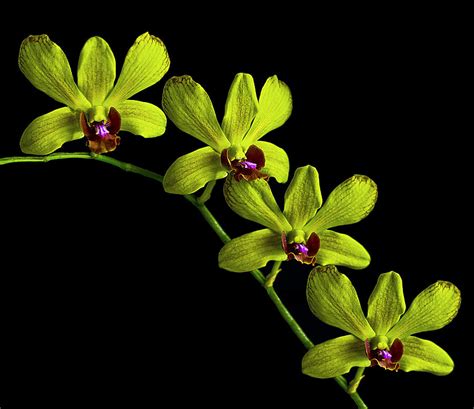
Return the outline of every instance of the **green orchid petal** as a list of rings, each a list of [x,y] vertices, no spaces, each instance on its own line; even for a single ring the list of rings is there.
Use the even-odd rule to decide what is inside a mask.
[[[285,151],[281,148],[271,143],[263,141],[259,141],[254,144],[264,152],[265,160],[265,165],[262,169],[262,172],[270,176],[275,178],[277,182],[282,183],[287,182],[289,173],[289,160],[288,156]]]
[[[400,363],[400,369],[406,372],[415,371],[428,372],[438,376],[447,375],[454,369],[454,363],[453,361],[446,351],[431,341],[412,336],[409,337],[403,340],[404,351]]]
[[[69,108],[65,107],[53,111],[37,118],[31,122],[22,135],[20,142],[20,147],[23,153],[38,155],[46,155],[58,149],[65,143],[80,138],[84,136],[80,127],[79,118],[78,114],[73,113]]]
[[[75,110],[85,111],[90,108],[90,104],[86,97],[83,95],[75,83],[67,57],[59,46],[55,43],[51,41],[47,35],[32,35],[23,40],[20,49],[18,62],[20,69],[30,82],[38,89],[42,91],[57,101],[66,105]]]
[[[245,234],[226,243],[219,253],[218,259],[220,268],[235,272],[247,272],[264,267],[270,260],[283,261],[287,259],[287,255],[282,248],[281,240],[281,236],[269,229],[260,230]]]
[[[121,116],[121,130],[130,132],[136,135],[140,135],[146,138],[156,137],[162,135],[166,129],[167,120],[165,115],[161,109],[152,104],[140,101],[132,100],[126,100],[115,107]]]
[[[213,105],[207,93],[201,85],[197,83],[189,76],[171,77],[166,83],[163,91],[162,102],[163,109],[169,118],[179,129],[212,147],[218,152],[220,152],[231,145],[225,136],[217,120]]]
[[[229,141],[233,144],[239,144],[242,140],[249,129],[253,120],[257,114],[258,106],[258,102],[253,78],[250,74],[239,73],[235,77],[233,82],[230,88],[225,107],[225,113],[222,124],[222,128]]]
[[[93,106],[101,106],[112,88],[115,80],[116,68],[115,57],[107,42],[99,37],[96,36],[89,39],[85,44],[80,54],[78,66],[78,84],[80,89],[88,99]]]
[[[370,366],[370,362],[365,352],[364,346],[364,342],[352,335],[346,335],[326,341],[311,348],[304,356],[302,362],[302,372],[307,375],[317,378],[331,378],[348,373],[354,367],[366,367]]]
[[[305,224],[315,215],[322,203],[322,199],[319,182],[319,176],[316,168],[309,166],[297,168],[291,181],[285,193],[284,211],[283,212],[294,229],[302,229]]]
[[[250,129],[244,139],[244,149],[253,144],[263,136],[273,130],[283,125],[292,113],[292,99],[289,87],[282,81],[278,80],[278,77],[275,75],[267,79],[262,89],[259,99],[259,105],[257,114]]]
[[[435,330],[443,327],[452,321],[457,314],[461,301],[461,297],[459,289],[452,283],[444,281],[437,281],[419,294],[413,301],[407,312],[402,317],[394,327],[388,332],[387,336],[392,339],[398,338],[402,339],[408,336],[416,333]]]
[[[368,311],[367,318],[377,335],[386,335],[389,330],[399,321],[400,317],[405,311],[406,306],[404,298],[402,280],[399,274],[392,272],[388,272],[379,276],[377,283],[368,301]]]
[[[335,266],[330,265],[328,266],[317,266],[311,271],[308,279],[306,293],[309,306],[314,315],[326,324],[339,328],[357,337],[362,341],[372,338],[375,334],[363,313],[357,293],[349,279],[343,274],[339,273]]]
[[[131,97],[141,91],[157,83],[169,69],[170,63],[169,57],[165,46],[159,38],[148,33],[144,33],[138,37],[126,55],[122,69],[116,84],[105,101],[103,105],[111,106],[115,106]]]
[[[332,227],[356,223],[366,217],[373,209],[377,199],[377,187],[374,181],[366,176],[360,175],[355,175],[342,183],[333,190],[322,207],[316,214],[314,218],[310,220],[305,228],[306,231],[314,231],[319,234],[319,232]]]
[[[244,181],[240,182],[229,176],[224,185],[224,196],[229,207],[235,212],[242,217],[260,224],[278,233],[291,230],[291,226],[288,222],[276,203],[269,184],[264,179],[259,179],[249,182]]]
[[[335,231],[327,230],[318,234],[320,241],[320,248],[317,254],[316,259],[317,263],[321,265],[327,265],[332,264],[340,266],[348,267],[352,269],[361,269],[365,268],[369,265],[371,260],[370,255],[364,247],[358,242],[349,236]]]
[[[211,147],[204,147],[190,153],[182,156],[175,160],[173,164],[167,170],[163,180],[163,186],[165,191],[169,193],[180,194],[184,195],[193,193],[206,185],[210,181],[221,179],[227,176],[227,171],[222,168],[220,161],[220,157]]]

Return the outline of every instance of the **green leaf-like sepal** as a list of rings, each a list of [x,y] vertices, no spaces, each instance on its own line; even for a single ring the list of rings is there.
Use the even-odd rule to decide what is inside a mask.
[[[355,336],[363,341],[372,338],[375,334],[363,313],[357,293],[349,279],[343,274],[339,273],[335,266],[330,265],[328,266],[318,266],[311,271],[308,279],[307,288],[307,299],[310,309],[316,317],[325,323],[341,329]]]
[[[144,33],[137,38],[132,46],[127,53],[120,75],[115,86],[107,98],[104,104],[108,106],[115,106],[131,97],[141,91],[157,83],[169,69],[170,63],[169,57],[165,46],[159,38],[148,33]]]
[[[208,182],[226,177],[227,173],[222,167],[220,161],[220,157],[211,147],[204,147],[180,157],[168,168],[163,180],[163,186],[166,192],[178,194],[191,194],[205,186]]]
[[[392,339],[398,338],[402,339],[410,335],[422,332],[435,330],[443,327],[451,322],[457,314],[461,301],[461,297],[459,289],[452,283],[445,281],[437,281],[419,294],[413,301],[408,310],[402,317],[398,323],[390,330],[387,336]]]
[[[79,114],[72,112],[69,108],[65,107],[53,111],[39,117],[32,121],[23,133],[20,142],[20,147],[23,153],[38,155],[46,155],[56,150],[65,143],[77,139],[82,138],[83,134],[79,122]]]
[[[265,165],[262,169],[263,173],[275,178],[277,182],[281,183],[285,183],[288,179],[289,171],[289,159],[287,153],[281,148],[277,146],[272,143],[264,141],[259,141],[254,144],[264,152],[265,161]]]
[[[392,272],[379,275],[377,283],[369,299],[368,306],[368,313],[367,318],[375,332],[379,335],[386,335],[389,330],[399,321],[400,317],[405,311],[406,307],[403,292],[402,280],[399,274]]]
[[[292,113],[292,99],[289,87],[282,81],[278,80],[278,77],[275,75],[268,78],[262,89],[260,94],[258,111],[250,129],[244,139],[243,143],[246,149],[253,144],[263,136],[273,130],[283,125]]]
[[[20,49],[18,62],[20,69],[29,81],[38,89],[42,91],[57,101],[60,102],[74,110],[86,111],[91,106],[90,103],[77,86],[74,80],[70,66],[66,56],[62,50],[57,44],[50,40],[47,35],[32,35],[23,40]]]
[[[273,195],[269,185],[264,179],[259,179],[249,182],[244,181],[240,182],[231,177],[226,180],[224,187],[224,196],[229,207],[235,212],[242,217],[260,224],[278,233],[291,230],[291,226],[288,222],[278,206]]]
[[[322,198],[319,181],[319,175],[315,167],[309,166],[297,168],[291,181],[285,193],[284,211],[283,212],[294,229],[302,229],[305,224],[316,214],[322,203]]]
[[[364,346],[364,342],[352,335],[346,335],[326,341],[311,348],[304,356],[302,362],[302,372],[307,375],[317,378],[331,378],[348,373],[354,367],[366,367],[370,366],[370,362],[365,352]]]
[[[422,339],[414,336],[410,336],[403,340],[404,352],[400,364],[400,369],[406,372],[415,371],[428,372],[440,376],[450,374],[454,368],[454,363],[453,361],[446,351],[431,341]]]
[[[225,109],[225,114],[222,123],[222,129],[228,140],[233,144],[239,144],[249,129],[254,118],[258,110],[258,102],[253,78],[250,74],[240,73],[235,76],[231,85],[227,99]]]
[[[377,198],[377,187],[374,181],[366,176],[360,175],[355,175],[342,183],[333,190],[321,208],[316,214],[314,218],[308,222],[304,230],[311,231],[320,232],[333,227],[352,224],[357,222],[363,219],[371,212],[375,205]]]
[[[321,265],[327,265],[332,264],[347,267],[353,269],[361,269],[365,268],[370,264],[371,258],[367,250],[357,241],[348,235],[337,232],[327,230],[318,234],[320,241],[320,248],[316,258],[316,262]]]
[[[166,129],[167,120],[165,115],[160,108],[150,103],[133,100],[125,100],[116,107],[115,107],[122,117],[121,128],[124,131],[130,132],[136,135],[140,135],[146,138],[156,137],[162,135]]]
[[[78,66],[78,86],[91,103],[93,105],[102,105],[106,97],[113,87],[115,79],[116,69],[116,64],[114,55],[107,42],[99,37],[96,36],[89,39],[85,44],[80,54]]]
[[[219,266],[224,269],[235,272],[247,272],[264,267],[270,260],[283,261],[287,259],[287,254],[283,251],[281,243],[281,237],[270,229],[261,229],[238,237],[225,244],[219,253]]]
[[[223,132],[217,120],[212,102],[204,88],[196,82],[189,75],[171,77],[166,83],[163,91],[162,102],[163,109],[169,118],[180,130],[194,137],[215,149],[219,154],[223,149],[228,148],[230,144]]]

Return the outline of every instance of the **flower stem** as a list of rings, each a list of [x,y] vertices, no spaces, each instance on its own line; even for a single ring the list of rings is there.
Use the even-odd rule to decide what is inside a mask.
[[[363,374],[365,370],[365,367],[358,367],[355,375],[353,379],[349,384],[349,386],[347,390],[347,393],[352,394],[356,393],[356,391],[360,383],[364,376]]]
[[[216,183],[216,181],[214,180],[207,183],[202,194],[197,198],[197,201],[202,204],[203,204],[208,200],[210,199],[213,189]]]
[[[273,287],[273,284],[279,272],[281,271],[280,266],[282,262],[280,261],[275,261],[274,263],[271,271],[266,278],[265,282],[265,286],[266,288],[271,287]]]
[[[297,322],[281,300],[273,286],[267,287],[264,282],[264,286],[269,297],[272,301],[278,310],[280,314],[285,321],[289,326],[293,332],[304,346],[308,350],[314,346],[312,342]]]
[[[141,167],[115,159],[109,156],[90,153],[55,153],[45,156],[17,156],[0,158],[0,165],[19,163],[46,163],[53,160],[72,159],[90,159],[100,161],[119,168],[127,172],[135,173],[162,183],[163,181],[163,176],[159,174]],[[271,271],[267,278],[260,270],[255,270],[250,272],[252,275],[266,291],[269,297],[276,307],[282,317],[306,349],[311,349],[314,345],[294,318],[279,297],[272,285],[268,285],[268,281],[272,279],[271,284],[278,273],[281,262],[275,262]],[[210,197],[207,197],[206,189],[201,198],[194,195],[187,195],[183,197],[195,206],[212,229],[224,244],[231,240],[231,239],[211,212],[203,203]],[[363,367],[361,372],[357,371],[356,376],[348,387],[346,379],[342,376],[335,377],[334,379],[338,384],[351,398],[355,403],[359,409],[367,409],[367,407],[356,391],[358,384],[354,386],[354,382],[359,374],[359,383],[363,375]],[[213,186],[208,187],[211,190]]]
[[[71,159],[91,159],[106,163],[119,168],[127,172],[135,173],[162,183],[163,181],[163,176],[159,174],[132,164],[120,161],[109,156],[83,152],[73,153],[62,152],[60,153],[55,153],[45,156],[17,156],[0,158],[0,165],[16,163],[30,163],[39,162],[46,163],[54,160]]]

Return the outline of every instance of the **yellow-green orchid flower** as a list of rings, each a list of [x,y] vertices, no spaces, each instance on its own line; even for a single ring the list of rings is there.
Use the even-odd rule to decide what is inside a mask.
[[[263,267],[270,261],[281,261],[294,259],[305,264],[334,264],[356,269],[366,268],[370,262],[370,255],[362,245],[348,235],[333,231],[331,228],[355,223],[366,217],[373,209],[377,199],[377,187],[374,181],[364,175],[355,175],[336,187],[323,204],[319,181],[319,175],[315,167],[308,166],[297,168],[286,191],[283,212],[279,207],[267,182],[261,179],[246,183],[238,183],[232,178],[227,179],[224,188],[224,194],[227,204],[240,216],[263,225],[264,229],[245,234],[226,243],[219,253],[219,267],[234,272],[246,272]]]
[[[284,124],[291,114],[292,108],[292,100],[290,91],[287,85],[275,76],[268,78],[262,89],[258,100],[253,78],[250,74],[239,73],[235,77],[228,94],[223,121],[219,126],[211,99],[202,86],[187,75],[169,79],[164,88],[162,102],[163,108],[170,120],[181,130],[208,145],[178,158],[167,171],[164,177],[164,188],[168,193],[191,194],[203,187],[209,182],[224,178],[230,173],[238,180],[274,177],[280,184],[287,181],[289,169],[289,161],[286,152],[272,143],[260,141],[261,137]]]
[[[313,314],[326,324],[337,327],[351,334],[329,340],[315,346],[306,353],[302,362],[303,373],[316,378],[329,378],[345,374],[355,367],[379,366],[387,370],[419,371],[428,372],[438,375],[447,375],[453,370],[454,364],[449,355],[441,348],[433,342],[413,336],[413,334],[442,328],[453,320],[459,310],[461,298],[459,289],[450,282],[438,281],[421,292],[413,301],[409,309],[405,312],[406,308],[401,277],[395,272],[381,274],[368,302],[368,315],[364,316],[357,293],[347,276],[338,272],[335,266],[317,266],[309,275],[307,287],[307,300]]]
[[[22,42],[19,54],[19,67],[28,80],[37,88],[65,106],[37,118],[25,129],[19,145],[24,153],[42,155],[48,154],[58,149],[65,143],[86,136],[90,150],[95,153],[103,153],[113,151],[119,143],[118,131],[123,130],[148,138],[162,135],[166,127],[166,118],[162,110],[153,104],[128,99],[134,95],[158,82],[168,70],[170,63],[166,48],[160,39],[145,32],[138,37],[127,53],[120,75],[115,85],[116,69],[115,58],[108,44],[100,37],[92,37],[85,44],[80,54],[77,75],[77,84],[75,83],[67,57],[59,46],[50,40],[47,35],[31,35]]]

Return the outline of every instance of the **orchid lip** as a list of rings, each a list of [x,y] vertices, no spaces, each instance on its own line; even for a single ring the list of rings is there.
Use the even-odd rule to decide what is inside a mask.
[[[391,360],[392,358],[392,354],[389,352],[385,350],[378,350],[377,353],[380,359],[384,359]]]
[[[87,145],[92,152],[98,154],[110,152],[116,149],[116,148],[120,143],[120,137],[116,134],[120,131],[121,119],[119,112],[115,108],[111,107],[109,110],[107,121],[94,122],[90,123],[88,122],[85,114],[81,112],[80,119],[80,123],[84,134],[88,141]]]
[[[240,163],[239,163],[243,168],[248,169],[257,169],[257,164],[253,162],[249,161],[240,161]]]
[[[96,134],[100,137],[103,138],[107,137],[110,134],[107,128],[107,124],[103,123],[100,123],[94,124]]]
[[[308,254],[308,250],[309,250],[307,246],[301,243],[295,243],[294,246],[295,250],[300,253],[306,255]]]
[[[385,345],[386,348],[381,347],[377,347],[372,349],[370,342],[368,339],[365,342],[365,346],[366,354],[371,363],[371,366],[379,366],[387,370],[393,371],[397,371],[401,367],[399,362],[403,355],[403,344],[400,339],[396,338],[392,343],[389,349],[387,345]]]
[[[230,149],[224,149],[221,153],[221,165],[225,168],[234,176],[235,180],[239,181],[243,180],[250,181],[261,178],[268,181],[269,176],[260,170],[265,166],[265,156],[263,151],[255,145],[251,145],[245,154],[246,158],[233,158],[231,155]]]
[[[283,249],[287,255],[289,260],[294,259],[302,263],[307,264],[314,265],[316,262],[316,257],[318,252],[320,248],[320,240],[318,235],[313,231],[305,242],[290,242],[288,241],[286,232],[282,232],[281,240]],[[292,236],[290,231],[289,235]]]

